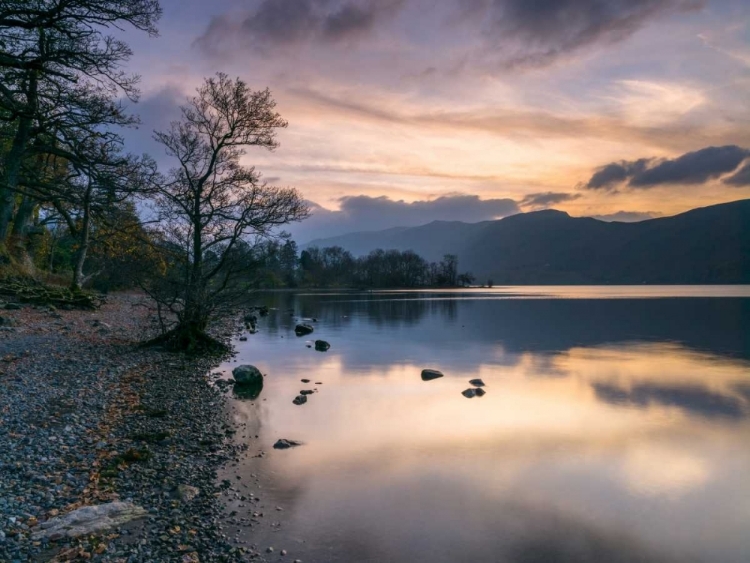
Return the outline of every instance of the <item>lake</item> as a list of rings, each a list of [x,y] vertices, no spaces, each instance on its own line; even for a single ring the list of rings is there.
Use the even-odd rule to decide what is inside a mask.
[[[231,400],[237,439],[249,445],[247,456],[224,476],[241,485],[243,499],[233,497],[226,507],[247,524],[229,531],[262,550],[275,547],[268,560],[315,562],[687,562],[747,562],[750,558],[750,286],[618,287],[505,287],[459,291],[312,292],[259,294],[256,301],[274,308],[247,342],[234,342],[239,355],[221,368],[227,374],[238,364],[252,363],[268,375],[259,397]],[[315,318],[313,335],[296,338],[293,328],[301,318]],[[476,377],[486,383],[484,397],[465,398],[462,394]],[[278,438],[302,441],[304,445],[285,450],[272,449]],[[423,368],[440,369],[445,377],[422,382]],[[302,389],[317,390],[304,405],[291,403]],[[332,344],[326,353],[306,347],[317,338]]]

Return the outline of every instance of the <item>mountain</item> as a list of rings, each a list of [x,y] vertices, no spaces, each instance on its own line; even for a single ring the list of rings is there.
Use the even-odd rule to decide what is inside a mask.
[[[482,282],[491,278],[495,284],[599,284],[622,283],[681,284],[750,283],[750,199],[691,210],[675,216],[652,219],[635,223],[606,222],[591,218],[571,217],[565,212],[549,210],[514,215],[500,220],[472,223],[436,221],[419,227],[389,229],[384,231],[355,233],[313,241],[306,246],[341,246],[356,255],[363,255],[377,248],[405,250],[411,249],[430,261],[439,260],[445,253],[458,254],[460,271],[471,271]]]

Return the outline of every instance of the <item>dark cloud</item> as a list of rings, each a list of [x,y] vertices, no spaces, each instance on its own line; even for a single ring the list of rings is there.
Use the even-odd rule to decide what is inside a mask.
[[[597,398],[602,401],[613,404],[627,406],[647,407],[651,405],[659,405],[680,408],[691,413],[707,417],[724,417],[738,419],[747,417],[747,411],[742,401],[736,396],[719,394],[699,386],[688,386],[672,387],[649,383],[639,384],[629,389],[625,389],[618,386],[604,383],[593,384],[594,391]]]
[[[610,222],[639,222],[661,216],[661,214],[649,212],[619,211],[611,214],[599,215],[590,216],[593,218],[601,221]]]
[[[673,184],[702,184],[719,178],[724,175],[735,171],[750,155],[750,150],[734,145],[728,145],[717,147],[710,147],[687,153],[674,159],[642,159],[635,161],[612,163],[598,169],[583,187],[588,189],[613,191],[622,184],[634,188],[647,189],[655,186]],[[746,185],[750,179],[750,164],[747,164],[724,182],[736,185]]]
[[[405,0],[264,0],[255,11],[246,15],[239,24],[225,16],[214,17],[203,35],[197,39],[196,44],[203,49],[210,52],[220,51],[230,41],[238,39],[240,45],[253,47],[264,52],[274,45],[286,45],[316,42],[332,42],[366,35],[380,22],[397,12]]]
[[[630,162],[624,161],[609,164],[598,169],[586,185],[587,189],[610,189],[615,186],[644,171],[649,162],[648,158]]]
[[[741,167],[732,175],[724,180],[725,184],[738,187],[750,186],[750,160]]]
[[[516,50],[511,56],[500,59],[505,66],[541,66],[551,63],[561,55],[595,43],[613,43],[626,39],[653,19],[666,14],[699,9],[705,2],[694,0],[487,0],[483,1],[473,0],[474,5],[484,5],[484,10],[474,10],[485,17],[485,34],[506,45],[509,39],[517,43]]]
[[[703,6],[704,0],[453,0],[437,4],[429,0],[263,0],[256,9],[238,20],[223,16],[215,17],[196,43],[209,52],[228,52],[237,40],[241,46],[249,46],[268,54],[273,46],[295,44],[300,46],[318,43],[329,43],[344,39],[365,39],[372,30],[387,28],[395,15],[420,20],[406,23],[410,25],[439,25],[433,30],[436,35],[450,34],[460,38],[467,34],[481,39],[482,47],[465,53],[466,62],[508,68],[547,65],[567,54],[593,44],[618,42],[627,38],[652,20],[662,16],[697,9]],[[425,19],[421,17],[427,10],[441,14],[446,25],[440,25],[441,17]],[[389,28],[396,33],[403,33],[409,26]]]
[[[436,220],[474,222],[495,219],[518,213],[519,208],[516,202],[510,199],[491,199],[483,200],[474,195],[463,195],[459,194],[440,197],[432,200],[415,201],[410,203],[385,197],[349,196],[340,199],[340,210],[332,211],[313,203],[311,218],[299,224],[290,227],[293,236],[302,243],[317,238],[325,238],[353,232],[379,230],[395,227],[406,227],[422,225]]]
[[[129,107],[130,111],[140,117],[141,124],[135,129],[126,129],[123,133],[127,150],[135,154],[148,153],[160,160],[164,155],[164,147],[153,140],[153,131],[166,129],[173,120],[180,119],[180,106],[185,104],[187,95],[182,89],[174,85],[169,85],[153,93],[143,96],[139,102]]]
[[[672,160],[665,160],[635,175],[630,179],[629,184],[634,187],[648,187],[663,184],[701,184],[735,170],[750,154],[749,150],[733,145],[718,147],[710,147],[688,153]]]
[[[519,202],[519,206],[535,209],[547,208],[551,206],[566,202],[575,200],[581,197],[581,194],[576,194],[564,192],[544,192],[540,193],[533,193],[526,196]]]

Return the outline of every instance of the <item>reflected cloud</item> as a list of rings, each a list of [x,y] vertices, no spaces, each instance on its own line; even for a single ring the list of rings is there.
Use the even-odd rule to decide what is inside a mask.
[[[651,383],[640,383],[629,388],[625,388],[615,385],[595,382],[592,386],[598,399],[611,404],[621,406],[633,406],[645,408],[655,405],[680,408],[694,414],[706,417],[724,417],[736,419],[743,419],[749,414],[745,404],[736,397],[718,394],[700,386],[680,386],[672,387]]]

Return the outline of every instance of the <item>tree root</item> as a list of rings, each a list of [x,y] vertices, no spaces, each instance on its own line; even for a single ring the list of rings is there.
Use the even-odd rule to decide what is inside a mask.
[[[217,355],[227,353],[230,349],[227,345],[209,335],[204,332],[178,326],[167,332],[140,344],[144,347],[162,347],[170,351],[177,352],[181,352],[193,355]]]

